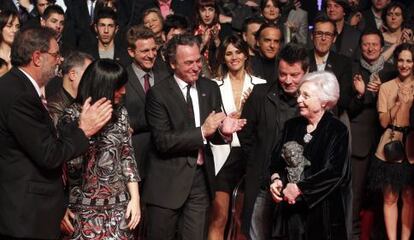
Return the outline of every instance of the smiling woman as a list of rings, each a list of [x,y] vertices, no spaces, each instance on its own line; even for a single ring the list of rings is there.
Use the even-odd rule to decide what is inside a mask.
[[[271,180],[270,190],[273,200],[278,203],[279,209],[275,215],[274,226],[274,235],[290,240],[315,239],[329,239],[344,240],[349,238],[351,231],[351,222],[347,220],[351,215],[351,204],[350,163],[348,155],[348,131],[346,126],[332,115],[328,110],[335,106],[339,96],[339,85],[337,79],[332,73],[321,71],[305,75],[299,89],[299,95],[297,100],[301,116],[287,121],[280,141],[274,151],[271,167],[273,173]],[[282,149],[289,150],[292,141],[304,147],[302,153],[295,160],[303,161],[304,168],[298,182],[290,182],[289,173],[292,169],[282,155]]]
[[[9,11],[0,11],[0,58],[1,58],[7,62],[9,70],[11,68],[10,57],[11,51],[11,47],[14,40],[15,34],[19,31],[20,27],[19,19],[17,13]]]

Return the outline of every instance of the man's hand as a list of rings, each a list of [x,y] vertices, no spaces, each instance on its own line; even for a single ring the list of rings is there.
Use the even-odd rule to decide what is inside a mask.
[[[357,92],[358,96],[362,97],[365,93],[365,84],[363,80],[361,75],[360,74],[356,74],[353,78],[353,85],[355,89]]]
[[[79,122],[79,128],[83,130],[85,136],[89,138],[96,133],[111,119],[112,113],[112,106],[110,101],[105,98],[100,99],[92,105],[90,105],[91,99],[92,98],[88,98],[85,102],[82,108],[82,113],[81,111]]]
[[[284,199],[286,201],[290,204],[294,204],[296,203],[296,199],[301,193],[299,189],[296,184],[292,183],[288,183],[286,187],[283,191]]]
[[[381,83],[381,81],[378,75],[379,74],[374,74],[373,77],[373,79],[369,81],[368,85],[367,86],[367,90],[372,92],[377,93],[379,90]]]
[[[206,138],[209,137],[215,133],[217,129],[225,118],[226,118],[226,115],[222,112],[217,113],[214,111],[213,110],[205,120],[201,127],[202,132],[204,137]]]
[[[247,121],[246,119],[238,119],[237,117],[238,113],[236,112],[232,112],[234,113],[231,113],[224,119],[220,128],[221,133],[224,135],[231,135],[236,132],[241,130],[243,128]]]
[[[72,235],[74,231],[74,228],[72,224],[72,221],[75,217],[74,213],[68,208],[67,208],[64,216],[62,220],[61,219],[60,227],[61,231],[68,235]]]

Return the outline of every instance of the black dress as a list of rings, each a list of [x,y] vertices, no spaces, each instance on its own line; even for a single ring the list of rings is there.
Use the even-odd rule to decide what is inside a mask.
[[[304,146],[304,156],[311,162],[311,166],[305,167],[303,179],[296,183],[302,193],[298,198],[295,205],[289,205],[286,201],[277,205],[274,217],[273,238],[294,240],[333,239],[337,240],[350,239],[352,210],[351,195],[351,172],[348,148],[348,131],[345,125],[335,118],[331,113],[326,112],[320,121],[316,129],[312,133],[312,138],[306,145],[303,138],[306,133],[307,119],[300,117],[289,120],[286,124],[282,138],[273,154],[271,173],[278,172],[281,176],[283,183],[287,185],[287,179],[284,160],[281,156],[281,148],[287,141],[295,141]]]

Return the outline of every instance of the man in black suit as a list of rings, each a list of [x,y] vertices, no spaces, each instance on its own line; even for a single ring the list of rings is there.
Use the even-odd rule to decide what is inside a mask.
[[[268,82],[275,82],[277,74],[277,56],[283,43],[283,35],[281,30],[279,26],[272,23],[263,23],[259,28],[256,34],[257,53],[252,58],[251,64],[254,77],[255,76],[264,79]]]
[[[208,142],[223,144],[230,134],[241,129],[245,121],[228,117],[220,110],[222,105],[219,88],[214,82],[200,77],[202,62],[201,64],[200,44],[197,38],[188,34],[173,36],[167,47],[168,61],[175,74],[151,88],[147,94],[146,109],[146,117],[151,130],[154,148],[149,157],[148,171],[143,189],[143,199],[147,206],[147,218],[148,222],[147,237],[151,239],[190,239],[199,240],[206,239],[209,206],[214,194],[214,167],[213,156]]]
[[[363,30],[372,30],[376,29],[381,30],[381,26],[383,25],[382,14],[383,11],[391,1],[392,0],[371,0],[372,6],[368,9],[363,12],[362,13],[362,18],[358,26],[358,29]]]
[[[337,53],[344,55],[352,59],[358,56],[358,52],[359,48],[358,41],[360,35],[359,31],[349,25],[345,21],[347,15],[349,14],[350,10],[349,4],[347,0],[327,0],[326,5],[326,13],[329,19],[335,22],[337,34],[336,38],[335,43],[332,50]]]
[[[115,40],[117,32],[119,28],[117,20],[117,13],[111,8],[106,8],[106,7],[99,10],[95,19],[94,28],[97,35],[97,39],[93,40],[87,48],[80,48],[80,50],[85,52],[91,55],[96,59],[106,58],[113,59],[117,61],[125,67],[131,63],[131,60],[126,49],[120,42]]]
[[[59,224],[65,210],[61,169],[62,163],[75,157],[87,150],[90,137],[100,130],[111,117],[112,109],[110,102],[102,99],[91,106],[89,100],[85,101],[79,122],[61,126],[57,132],[47,110],[43,87],[54,75],[56,67],[60,64],[59,48],[53,31],[47,28],[34,28],[22,32],[17,35],[12,47],[11,60],[14,67],[0,79],[0,142],[2,146],[0,150],[0,239],[57,239],[60,233]]]
[[[366,229],[360,229],[360,223],[364,220],[360,220],[360,215],[364,219],[370,212],[372,203],[366,204],[366,183],[369,164],[372,151],[376,150],[381,130],[376,106],[377,102],[377,93],[382,83],[394,78],[396,75],[395,69],[393,65],[385,62],[381,54],[384,44],[384,40],[381,31],[376,29],[368,29],[362,33],[360,40],[361,58],[354,62],[352,69],[354,76],[354,83],[355,87],[358,91],[358,96],[361,100],[358,102],[351,103],[348,111],[351,125],[352,143],[352,153],[351,157],[352,163],[353,207],[353,230],[355,239],[359,239],[359,234],[364,239],[367,235]]]
[[[150,132],[145,115],[145,96],[147,92],[152,86],[165,78],[169,75],[168,71],[164,71],[155,66],[157,59],[157,47],[154,33],[148,28],[142,25],[140,26],[137,25],[130,28],[127,33],[127,38],[129,46],[128,51],[129,55],[133,58],[133,63],[126,68],[129,80],[126,85],[125,104],[129,115],[131,127],[133,131],[132,141],[141,179],[145,178],[145,169],[150,141]]]
[[[352,64],[352,60],[343,55],[330,51],[336,39],[336,24],[324,15],[318,15],[314,21],[314,30],[311,36],[313,43],[313,50],[311,50],[309,55],[310,59],[309,72],[320,71],[329,71],[333,73],[338,80],[340,87],[340,97],[337,105],[334,110],[336,116],[343,116],[347,119],[342,119],[347,126],[349,126],[349,120],[346,114],[343,115],[348,108],[349,105],[354,96],[352,86],[352,71],[350,71]]]

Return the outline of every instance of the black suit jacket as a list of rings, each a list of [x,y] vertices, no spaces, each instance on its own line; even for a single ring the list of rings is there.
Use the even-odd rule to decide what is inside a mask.
[[[0,192],[0,235],[6,235],[18,238],[24,238],[57,239],[60,234],[59,226],[65,210],[61,166],[64,161],[69,160],[87,150],[89,141],[75,123],[60,130],[58,139],[53,123],[36,90],[28,78],[18,68],[13,68],[0,79]]]
[[[132,67],[133,63],[127,67],[126,70],[128,74],[128,81],[126,85],[125,106],[128,112],[130,120],[131,127],[134,132],[132,136],[132,142],[134,149],[135,155],[141,179],[145,178],[146,172],[146,167],[147,157],[151,140],[151,136],[149,127],[146,120],[145,113],[145,93],[143,88],[141,84]],[[157,68],[153,67],[154,79],[154,84],[158,83],[170,74],[167,72],[161,71]]]
[[[214,174],[214,163],[212,153],[208,143],[204,144],[200,127],[193,127],[188,116],[186,101],[178,85],[173,77],[170,77],[151,88],[147,94],[146,101],[146,117],[151,130],[154,149],[150,153],[148,164],[148,171],[143,188],[143,198],[144,202],[166,208],[173,209],[178,209],[184,204],[190,192],[197,166],[196,162],[199,148],[204,148],[204,167],[206,172],[211,199],[214,197],[214,188],[213,184]],[[208,79],[200,78],[196,84],[199,98],[200,118],[200,122],[203,123],[211,111],[221,111],[221,98],[219,88],[216,83]],[[217,144],[224,143],[222,138],[217,132],[212,138],[207,140]]]
[[[345,23],[341,34],[342,38],[341,43],[339,49],[336,49],[336,45],[334,44],[332,48],[332,51],[346,56],[352,59],[356,58],[359,54],[359,44],[360,32],[346,23]]]
[[[127,51],[127,48],[124,47],[116,41],[115,40],[114,49],[114,60],[115,60],[120,63],[123,67],[127,67],[131,62],[132,60]],[[98,40],[94,39],[88,48],[84,48],[80,47],[79,50],[87,53],[94,57],[94,59],[100,59],[98,47]]]
[[[330,51],[326,64],[325,70],[333,73],[336,77],[339,83],[340,89],[340,97],[336,107],[338,111],[336,113],[337,116],[344,111],[348,109],[350,102],[355,99],[355,94],[353,91],[352,66],[352,61],[347,57],[337,53]],[[309,52],[310,59],[309,72],[317,71],[317,66],[314,54],[314,50]]]

